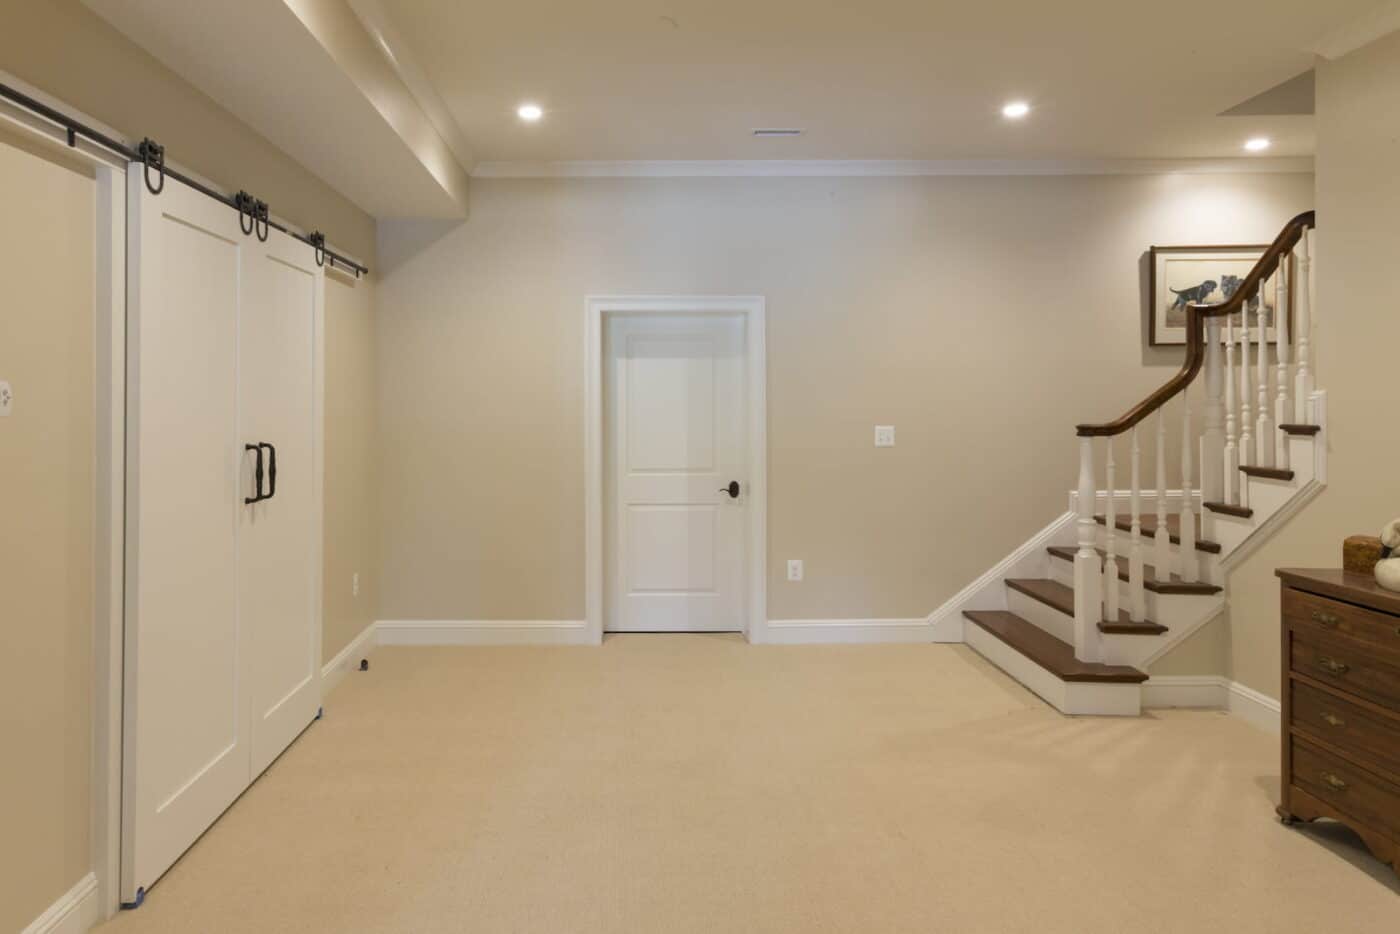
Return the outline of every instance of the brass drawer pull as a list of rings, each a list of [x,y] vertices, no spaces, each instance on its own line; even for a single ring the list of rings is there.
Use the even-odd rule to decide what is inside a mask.
[[[1349,671],[1350,667],[1347,663],[1341,662],[1327,656],[1318,656],[1317,661],[1318,666],[1335,676],[1340,676],[1344,675]]]
[[[1321,776],[1322,781],[1335,791],[1345,791],[1348,787],[1348,783],[1337,776],[1329,772],[1323,772]]]
[[[1329,712],[1322,715],[1320,718],[1334,728],[1344,726],[1346,721]]]
[[[1311,615],[1313,620],[1328,628],[1335,628],[1340,624],[1341,620],[1338,616],[1319,610],[1314,610]]]

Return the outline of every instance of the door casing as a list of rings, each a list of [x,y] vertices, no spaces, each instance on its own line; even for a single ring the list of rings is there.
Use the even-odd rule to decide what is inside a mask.
[[[604,502],[605,498],[603,382],[603,322],[608,314],[647,315],[692,315],[719,314],[744,316],[747,395],[747,468],[749,504],[746,533],[747,556],[746,579],[746,638],[752,643],[767,641],[766,440],[766,303],[762,296],[596,295],[585,297],[585,344],[585,620],[588,642],[599,643],[603,640],[605,580]]]

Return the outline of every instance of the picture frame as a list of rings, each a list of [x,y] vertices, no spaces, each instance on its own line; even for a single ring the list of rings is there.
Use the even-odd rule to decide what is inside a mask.
[[[1193,301],[1208,304],[1224,301],[1233,293],[1231,285],[1237,286],[1249,273],[1267,249],[1268,245],[1223,245],[1219,246],[1152,246],[1149,251],[1148,317],[1149,347],[1186,345],[1186,304]],[[1264,284],[1265,305],[1271,315],[1275,299],[1275,278],[1271,276]],[[1257,298],[1248,304],[1250,327],[1258,328]],[[1276,319],[1268,329],[1267,343],[1277,343]]]

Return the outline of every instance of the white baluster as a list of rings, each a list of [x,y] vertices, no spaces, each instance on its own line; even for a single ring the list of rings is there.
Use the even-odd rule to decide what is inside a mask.
[[[1237,445],[1237,417],[1236,380],[1234,354],[1234,316],[1226,316],[1225,346],[1226,371],[1225,378],[1226,439],[1223,454],[1224,503],[1238,505],[1239,485],[1239,453]]]
[[[1311,230],[1305,230],[1299,245],[1299,251],[1294,289],[1296,299],[1297,368],[1294,399],[1295,421],[1302,423],[1315,424],[1315,414],[1310,409],[1312,393],[1314,389],[1314,378],[1311,368],[1312,305],[1310,292],[1311,282]]]
[[[1166,477],[1166,444],[1165,403],[1158,409],[1156,459],[1156,527],[1154,535],[1154,565],[1158,576],[1162,580],[1169,573],[1172,563],[1168,525],[1168,511]]]
[[[1206,353],[1204,365],[1204,380],[1205,400],[1203,412],[1203,433],[1200,440],[1200,484],[1202,500],[1212,502],[1224,501],[1225,477],[1223,455],[1225,444],[1225,407],[1223,399],[1224,365],[1221,349],[1221,319],[1208,318],[1205,325]]]
[[[1130,620],[1141,623],[1146,618],[1143,565],[1141,517],[1140,450],[1138,426],[1134,425],[1131,436],[1131,489],[1130,500],[1131,522],[1131,539],[1129,559],[1129,584]]]
[[[1285,469],[1290,469],[1289,436],[1280,428],[1292,418],[1293,410],[1289,397],[1291,378],[1289,355],[1290,288],[1292,284],[1291,253],[1280,259],[1277,277],[1275,316],[1277,323],[1276,383],[1277,393],[1274,404],[1276,466]]]
[[[1255,465],[1270,468],[1274,466],[1274,439],[1270,415],[1268,352],[1268,329],[1270,322],[1265,303],[1266,291],[1260,283],[1258,325],[1259,330],[1257,372],[1258,385],[1255,444],[1257,448]]]
[[[1093,441],[1091,437],[1080,437],[1080,466],[1077,509],[1078,548],[1074,564],[1075,628],[1075,657],[1082,662],[1098,662],[1102,660],[1099,624],[1102,618],[1102,604],[1100,593],[1102,566],[1095,545],[1096,534]]]
[[[1188,392],[1183,389],[1182,443],[1181,454],[1182,462],[1181,481],[1182,485],[1179,515],[1180,522],[1179,539],[1181,578],[1188,583],[1199,580],[1199,564],[1195,549],[1195,520],[1193,506],[1193,459],[1192,452],[1195,442],[1192,432],[1192,410]],[[1159,574],[1165,573],[1159,568]]]
[[[1120,596],[1118,582],[1117,544],[1116,527],[1116,467],[1114,455],[1114,440],[1111,436],[1106,439],[1106,488],[1107,492],[1106,521],[1108,533],[1106,541],[1106,558],[1104,562],[1103,595],[1103,605],[1104,619],[1117,623],[1120,607]]]
[[[1251,401],[1252,392],[1250,355],[1251,351],[1251,332],[1248,309],[1248,298],[1246,298],[1241,308],[1240,347],[1240,389],[1241,411],[1241,435],[1239,449],[1239,466],[1248,466],[1256,463],[1252,432],[1253,424]],[[1246,494],[1246,484],[1242,477],[1237,477],[1241,492],[1241,505]]]

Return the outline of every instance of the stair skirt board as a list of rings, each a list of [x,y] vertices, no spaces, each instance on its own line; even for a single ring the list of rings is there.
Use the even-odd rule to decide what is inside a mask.
[[[1062,680],[978,625],[965,626],[965,642],[981,656],[1065,715],[1139,716],[1141,712],[1141,685],[1134,683],[1069,682]]]

